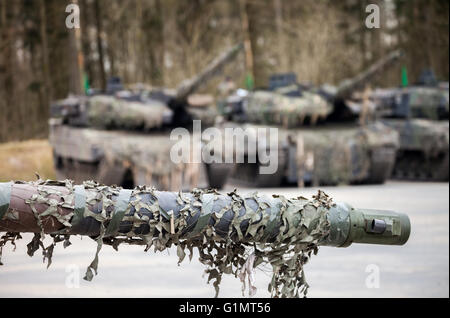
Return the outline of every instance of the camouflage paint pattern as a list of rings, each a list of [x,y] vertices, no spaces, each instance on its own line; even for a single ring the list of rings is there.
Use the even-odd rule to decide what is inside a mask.
[[[76,161],[99,165],[89,174],[85,175],[80,173],[77,177],[76,171],[59,171],[61,177],[68,176],[74,178],[76,182],[82,182],[84,178],[91,178],[109,184],[120,184],[126,172],[130,171],[136,184],[150,184],[157,185],[162,190],[173,190],[183,188],[183,184],[189,184],[191,188],[198,186],[198,176],[201,166],[197,163],[174,163],[170,157],[170,151],[175,142],[180,143],[184,141],[171,141],[168,133],[156,132],[151,135],[122,131],[109,131],[55,124],[50,124],[49,138],[54,150],[55,158],[69,158]],[[185,149],[191,149],[190,144]]]
[[[318,126],[314,128],[298,128],[292,129],[278,128],[278,154],[281,154],[278,161],[280,173],[288,177],[295,178],[296,182],[307,181],[314,185],[331,185],[357,183],[381,182],[390,175],[394,166],[396,151],[399,146],[399,136],[396,130],[381,123],[377,122],[365,126],[349,125]],[[240,127],[246,131],[255,132],[260,128],[265,129],[273,126],[268,126],[249,124],[240,125],[226,122],[221,128]],[[225,153],[230,152],[237,154],[238,150],[235,146],[228,144],[225,139],[221,140],[225,145]],[[256,133],[248,133],[249,142],[259,143],[255,139]],[[236,170],[232,177],[238,180],[242,179],[241,170]],[[258,156],[249,152],[248,147],[243,147],[244,153],[249,156]],[[300,155],[298,146],[300,137],[303,148]],[[294,153],[295,160],[289,158],[289,153]],[[378,165],[378,170],[374,172],[374,167]],[[212,142],[207,146],[214,147]],[[227,134],[221,133],[224,138]]]
[[[163,127],[165,117],[171,116],[172,112],[166,104],[153,100],[147,103],[129,101],[113,97],[113,96],[100,95],[91,97],[88,102],[87,107],[88,126],[99,128],[108,129],[116,128],[125,130],[130,129],[139,129],[146,130]]]
[[[383,151],[386,173],[389,176],[394,164],[395,152],[399,145],[398,139],[398,135],[395,130],[386,127],[379,123],[361,127],[345,127],[332,130],[328,129],[285,131],[288,136],[304,139],[304,150],[307,154],[310,153],[314,163],[304,172],[310,172],[312,176],[313,184],[342,184],[361,183],[370,181],[371,177],[371,170],[373,165],[374,157],[377,151]],[[304,164],[304,158],[297,157],[297,168]]]
[[[449,121],[431,121],[424,119],[412,119],[408,121],[389,119],[382,121],[400,132],[400,148],[408,150],[416,150],[423,149],[426,154],[433,156],[442,152],[448,152],[449,146]]]
[[[246,112],[249,122],[257,124],[262,124],[279,125],[286,128],[297,127],[303,124],[305,118],[308,118],[315,123],[318,119],[324,119],[332,112],[333,106],[326,100],[317,94],[306,92],[302,92],[302,96],[299,97],[287,96],[279,92],[257,91],[249,94],[245,100]]]
[[[440,112],[444,112],[449,113],[449,94],[448,90],[443,90],[430,87],[410,87],[408,91],[410,101],[411,117],[416,118],[425,118],[437,120],[440,119]]]
[[[401,88],[377,89],[371,94],[371,98],[377,103],[378,112],[384,117],[413,118],[420,118],[433,120],[448,119],[449,109],[449,93],[448,89],[438,87],[416,86]]]
[[[420,179],[442,181],[449,181],[449,122],[442,120],[414,119],[405,120],[397,119],[384,119],[385,123],[399,132],[400,138],[400,150],[394,172],[396,177],[412,179]]]

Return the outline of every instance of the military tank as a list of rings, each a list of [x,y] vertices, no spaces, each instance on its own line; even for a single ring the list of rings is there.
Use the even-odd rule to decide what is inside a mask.
[[[399,179],[433,181],[449,181],[449,175],[449,83],[437,81],[432,71],[426,69],[414,85],[404,87],[375,90],[370,97],[376,104],[377,110],[383,118],[383,123],[397,130],[400,136],[400,147],[397,153],[396,161],[393,172],[393,177]]]
[[[240,89],[234,95],[229,97],[223,108],[226,122],[221,125],[221,129],[234,128],[242,128],[246,135],[247,145],[256,144],[256,147],[248,147],[238,150],[233,146],[226,148],[225,152],[234,152],[236,156],[244,154],[245,160],[234,165],[231,177],[234,181],[255,187],[275,187],[284,184],[313,185],[364,184],[382,184],[391,174],[399,145],[399,138],[396,130],[377,121],[368,120],[375,106],[368,98],[362,103],[352,100],[351,96],[354,91],[364,88],[372,78],[397,61],[403,54],[396,50],[377,62],[365,71],[350,79],[345,80],[337,87],[326,85],[318,87],[298,84],[294,73],[271,76],[268,88],[249,92]],[[268,127],[277,128],[276,148],[278,163],[278,168],[275,173],[262,174],[259,154],[270,151],[269,146],[272,142],[267,138],[257,137],[257,131]],[[217,157],[225,155],[218,152]],[[211,144],[211,151],[216,150]]]
[[[142,184],[149,184],[167,190],[208,186],[220,188],[226,180],[226,176],[215,180],[208,179],[208,166],[197,163],[174,163],[170,157],[171,148],[177,141],[170,138],[170,130],[176,127],[182,127],[191,132],[193,120],[200,120],[203,127],[213,126],[217,113],[212,96],[195,94],[196,90],[220,71],[224,66],[235,58],[242,45],[236,45],[215,58],[203,71],[193,78],[183,81],[176,89],[156,88],[137,84],[125,89],[118,78],[114,78],[109,81],[106,91],[102,92],[93,90],[86,96],[72,96],[52,103],[50,107],[51,118],[49,122],[49,139],[53,148],[55,169],[57,177],[63,179],[68,178],[80,182],[87,179],[92,179],[108,185],[112,184],[130,187]],[[198,151],[187,146],[192,152]]]

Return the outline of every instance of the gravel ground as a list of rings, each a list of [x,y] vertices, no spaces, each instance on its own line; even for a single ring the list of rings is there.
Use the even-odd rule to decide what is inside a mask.
[[[322,247],[305,267],[306,278],[310,286],[308,297],[449,297],[449,183],[430,183],[396,182],[391,181],[384,185],[370,186],[348,186],[321,188],[337,201],[347,202],[356,207],[394,210],[407,213],[411,219],[412,231],[409,241],[403,246],[352,245],[348,248]],[[99,272],[92,282],[82,280],[86,267],[94,256],[96,244],[88,238],[72,238],[72,245],[64,250],[61,245],[54,250],[53,263],[48,270],[42,262],[40,251],[31,259],[26,253],[26,245],[32,235],[24,235],[25,239],[17,242],[17,248],[14,253],[9,245],[3,251],[2,261],[5,265],[0,267],[0,297],[214,297],[214,287],[206,284],[206,277],[202,277],[203,267],[194,256],[192,263],[187,260],[177,267],[176,250],[155,254],[152,250],[144,254],[142,246],[121,246],[118,253],[109,246],[104,246],[100,254]],[[219,297],[241,297],[241,285],[238,279],[224,276]],[[282,194],[289,197],[301,195],[311,197],[318,189],[277,188],[261,190],[267,194]],[[257,297],[268,297],[267,286],[271,275],[263,270],[256,270]],[[241,188],[240,193],[253,192],[255,189]]]

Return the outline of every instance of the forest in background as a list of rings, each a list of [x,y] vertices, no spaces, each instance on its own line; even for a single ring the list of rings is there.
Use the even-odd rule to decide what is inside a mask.
[[[125,84],[140,82],[156,86],[174,87],[185,78],[193,76],[223,50],[239,42],[246,41],[250,44],[251,56],[240,54],[239,59],[227,67],[223,74],[231,77],[239,86],[244,86],[245,74],[252,73],[256,87],[265,86],[271,73],[293,71],[301,82],[337,84],[340,80],[354,75],[388,52],[400,47],[406,54],[401,64],[385,73],[374,85],[385,86],[396,86],[400,84],[400,67],[406,65],[410,82],[414,81],[425,67],[433,69],[440,80],[449,80],[449,0],[303,0],[299,1],[277,0],[137,0],[128,1],[110,0],[0,0],[0,142],[47,137],[48,104],[53,100],[63,98],[69,94],[82,92],[80,77],[85,75],[91,87],[103,88],[109,76],[120,76]],[[376,3],[381,9],[381,29],[369,29],[365,27],[366,5]],[[70,2],[79,4],[81,29],[67,29],[65,22],[68,15],[65,11]],[[220,78],[203,89],[212,93]]]

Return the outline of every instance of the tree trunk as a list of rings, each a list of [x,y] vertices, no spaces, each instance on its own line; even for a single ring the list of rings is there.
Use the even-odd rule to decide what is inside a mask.
[[[251,39],[249,27],[249,21],[247,11],[247,5],[246,0],[239,0],[240,15],[242,28],[243,37],[245,54],[246,70],[247,74],[254,80],[254,68],[253,70],[254,64],[253,53]]]
[[[106,90],[106,76],[104,62],[104,57],[102,41],[102,18],[101,11],[100,0],[95,0],[95,9],[96,29],[97,48],[99,57],[98,66],[99,64],[100,82],[100,87],[102,91]]]
[[[47,24],[46,9],[45,0],[40,0],[39,6],[40,8],[40,21],[41,19],[40,28],[40,33],[42,44],[41,42],[42,50],[42,65],[45,91],[44,96],[44,109],[42,109],[43,113],[46,114],[48,113],[48,106],[49,102],[53,99],[53,89],[50,80],[49,62],[48,47],[47,28]]]

